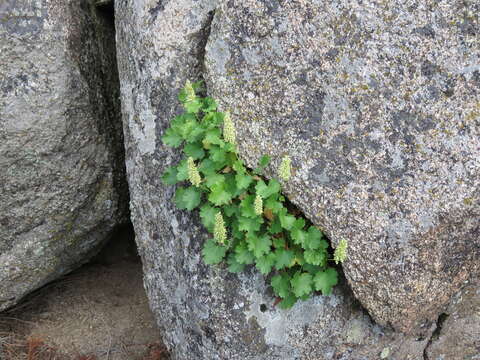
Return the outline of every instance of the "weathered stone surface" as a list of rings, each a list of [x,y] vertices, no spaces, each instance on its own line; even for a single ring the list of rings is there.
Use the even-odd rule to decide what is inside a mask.
[[[119,93],[115,54],[113,18],[94,11],[89,1],[2,0],[0,7],[0,266],[0,310],[15,304],[22,296],[80,265],[96,252],[111,230],[118,222],[126,220],[128,193],[124,179],[122,132],[118,99]]]
[[[206,236],[196,214],[177,210],[172,200],[174,189],[164,186],[159,179],[163,171],[179,159],[179,152],[163,146],[160,138],[173,116],[180,112],[176,95],[187,79],[197,79],[201,76],[205,43],[216,2],[207,0],[150,1],[146,0],[116,0],[117,45],[126,149],[127,174],[130,186],[132,219],[144,268],[146,289],[151,305],[174,359],[189,360],[241,359],[248,360],[305,360],[342,359],[346,360],[409,359],[421,359],[429,338],[412,338],[375,325],[356,302],[343,281],[330,297],[317,296],[286,311],[275,308],[272,294],[263,277],[252,269],[238,276],[227,273],[225,267],[211,267],[204,264],[199,254]]]
[[[425,360],[461,360],[470,359],[472,360],[480,358],[480,281],[476,280],[474,283],[470,284],[461,292],[455,296],[453,301],[440,318],[438,327],[435,331],[425,352]]]
[[[289,154],[295,168],[294,177],[283,186],[289,198],[302,209],[313,222],[322,227],[335,245],[342,237],[348,240],[350,252],[343,269],[355,295],[378,323],[411,333],[422,333],[439,315],[470,274],[478,277],[480,248],[480,47],[479,2],[442,0],[421,2],[389,1],[322,1],[230,0],[221,3],[216,11],[207,45],[205,59],[208,90],[227,109],[231,110],[237,123],[241,156],[253,167],[261,155],[268,154],[274,159],[268,173],[273,176],[283,154]]]

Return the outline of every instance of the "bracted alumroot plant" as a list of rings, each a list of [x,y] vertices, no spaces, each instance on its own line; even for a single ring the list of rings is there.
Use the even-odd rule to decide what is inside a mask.
[[[337,284],[338,278],[336,269],[328,265],[328,261],[343,262],[347,255],[347,244],[345,240],[340,241],[332,259],[328,252],[329,246],[321,231],[306,219],[293,213],[281,192],[280,183],[275,179],[266,180],[260,176],[271,159],[267,156],[262,157],[257,168],[253,170],[247,169],[237,153],[235,127],[230,112],[217,112],[217,105],[213,98],[196,96],[201,83],[188,82],[178,96],[185,109],[184,113],[174,118],[162,138],[165,145],[176,148],[182,146],[185,157],[178,165],[168,168],[161,178],[165,184],[174,185],[180,182],[175,194],[175,202],[178,208],[189,210],[199,209],[202,223],[213,236],[204,243],[202,253],[205,263],[213,265],[226,260],[230,272],[240,272],[247,265],[253,264],[264,275],[274,273],[270,281],[276,295],[282,299],[279,305],[283,308],[289,308],[299,299],[307,299],[316,291],[321,291],[324,296],[330,294],[333,286]],[[283,156],[278,173],[282,181],[289,181],[291,174],[291,158]]]

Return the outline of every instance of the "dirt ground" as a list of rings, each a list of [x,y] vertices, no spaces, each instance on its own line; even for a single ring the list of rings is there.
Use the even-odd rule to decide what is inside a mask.
[[[169,358],[161,342],[161,336],[149,309],[147,299],[143,288],[141,264],[139,259],[131,250],[134,246],[133,240],[127,236],[121,236],[119,241],[110,242],[95,261],[37,291],[16,307],[0,314],[0,360],[105,360],[165,360]]]

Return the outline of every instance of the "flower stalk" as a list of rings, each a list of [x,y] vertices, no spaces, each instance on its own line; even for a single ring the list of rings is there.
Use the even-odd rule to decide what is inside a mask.
[[[227,236],[224,220],[222,215],[220,211],[215,215],[214,234],[214,239],[219,243],[223,245],[225,243]]]
[[[189,180],[191,184],[197,187],[199,187],[202,181],[201,177],[198,170],[192,157],[189,157],[187,160],[188,172]]]

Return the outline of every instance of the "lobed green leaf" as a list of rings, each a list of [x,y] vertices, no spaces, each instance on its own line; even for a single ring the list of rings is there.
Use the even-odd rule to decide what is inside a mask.
[[[289,293],[279,304],[279,307],[283,309],[290,309],[296,303],[298,299],[293,293]]]
[[[256,188],[256,193],[262,197],[262,198],[266,199],[272,195],[275,194],[279,193],[281,188],[280,184],[277,180],[273,179],[272,178],[267,186],[263,180],[259,180],[255,188]]]
[[[210,159],[208,158],[204,158],[199,165],[199,171],[203,173],[206,177],[210,176],[210,174],[214,173],[222,167],[217,164]]]
[[[324,266],[326,265],[327,257],[325,252],[317,250],[306,250],[303,254],[305,261],[310,264],[320,266]]]
[[[271,239],[268,235],[258,236],[253,233],[248,233],[246,239],[248,248],[253,254],[257,259],[270,252],[270,250],[272,243]]]
[[[205,147],[208,148],[211,144],[216,145],[222,146],[226,143],[222,140],[221,135],[221,130],[217,128],[213,128],[206,131],[204,140],[203,141]]]
[[[211,265],[217,264],[221,262],[226,254],[227,248],[223,246],[217,244],[214,239],[210,239],[205,242],[202,252],[203,258],[205,263]]]
[[[323,295],[330,295],[331,293],[332,287],[338,283],[338,276],[337,272],[334,268],[329,267],[324,272],[318,272],[315,276],[313,280],[317,291],[321,291]]]
[[[260,230],[261,225],[263,222],[263,218],[259,217],[251,218],[241,216],[238,218],[239,226],[239,230],[240,230],[252,233]]]
[[[299,298],[303,296],[311,293],[313,289],[312,287],[313,283],[312,275],[309,274],[309,273],[297,271],[292,278],[290,282],[294,295]]]
[[[210,159],[217,163],[224,165],[227,160],[226,154],[227,156],[227,154],[224,149],[219,146],[215,145],[214,145],[209,149],[210,155]]]
[[[227,259],[228,268],[229,272],[236,273],[238,273],[244,270],[245,266],[245,264],[242,264],[238,262],[234,253],[230,253]]]
[[[207,173],[209,174],[205,176],[205,185],[210,188],[212,188],[214,185],[218,185],[223,184],[224,188],[225,186],[225,180],[226,180],[225,176],[215,172],[213,173]]]
[[[270,225],[268,229],[268,232],[271,234],[277,234],[283,231],[280,221],[277,217]]]
[[[257,258],[255,267],[264,275],[266,275],[270,273],[275,263],[276,258],[274,253],[270,252],[265,255],[261,257]]]
[[[290,277],[287,273],[282,273],[284,274],[279,274],[272,277],[271,282],[272,287],[276,295],[282,298],[286,298],[291,292]]]
[[[232,197],[232,193],[231,195],[225,188],[225,184],[223,181],[222,183],[218,183],[211,186],[211,192],[208,197],[208,200],[217,206],[219,206],[227,204],[231,201]]]
[[[308,239],[308,234],[306,231],[300,230],[294,227],[293,225],[293,228],[290,233],[293,240],[295,244],[303,246]]]
[[[202,192],[198,188],[194,186],[189,186],[191,187],[186,188],[183,193],[182,196],[182,204],[186,207],[184,208],[190,211],[191,211],[197,207],[200,204]]]
[[[214,225],[215,221],[215,216],[218,212],[218,209],[214,207],[207,203],[200,208],[200,215],[202,224],[203,224],[208,231],[213,232]]]
[[[283,210],[285,211],[280,212],[279,217],[280,222],[283,229],[290,230],[293,226],[296,219],[295,217],[287,213],[286,209]]]
[[[324,240],[322,239],[323,235],[316,227],[312,226],[310,226],[308,232],[308,240],[305,242],[303,247],[308,250],[314,250],[321,249],[326,250],[328,247],[328,243]]]
[[[189,113],[198,113],[202,107],[202,101],[199,99],[194,99],[196,100],[184,102],[184,106],[185,110]]]
[[[294,259],[294,252],[290,250],[280,248],[275,251],[276,258],[275,267],[278,271],[284,268],[290,267],[290,265]]]
[[[284,207],[283,203],[279,201],[278,202],[277,196],[271,196],[265,201],[264,205],[266,209],[267,208],[271,210],[273,214],[278,214]]]
[[[162,142],[166,145],[170,147],[174,147],[174,148],[178,147],[182,144],[183,140],[180,134],[179,134],[174,130],[172,128],[168,128],[162,137]]]
[[[241,211],[240,212],[242,216],[250,218],[255,218],[259,216],[255,213],[254,205],[255,197],[254,195],[248,195],[241,201],[240,206]]]
[[[237,187],[240,189],[247,189],[252,182],[253,181],[253,177],[249,175],[241,173],[237,173],[235,176],[236,184],[237,182]]]
[[[286,241],[284,237],[274,237],[272,241],[274,247],[278,249],[279,248],[285,248],[286,244]]]
[[[255,258],[252,252],[248,250],[247,245],[244,241],[235,247],[235,258],[238,263],[247,265],[252,264],[255,262]]]
[[[191,157],[195,160],[202,159],[205,155],[205,151],[204,151],[201,143],[197,142],[193,143],[185,144],[184,151],[187,156]]]
[[[202,111],[205,112],[212,112],[216,110],[217,108],[217,104],[215,100],[213,98],[209,97],[206,97],[202,99]]]
[[[188,179],[189,178],[188,171],[188,164],[186,159],[185,159],[181,161],[177,167],[177,180],[179,181],[183,181]]]
[[[186,209],[186,205],[184,202],[183,197],[185,190],[185,188],[180,187],[176,189],[174,200],[176,205],[179,209]]]
[[[234,203],[227,205],[223,206],[224,214],[228,217],[236,216],[237,218],[240,213],[240,210],[238,204],[239,203]]]

